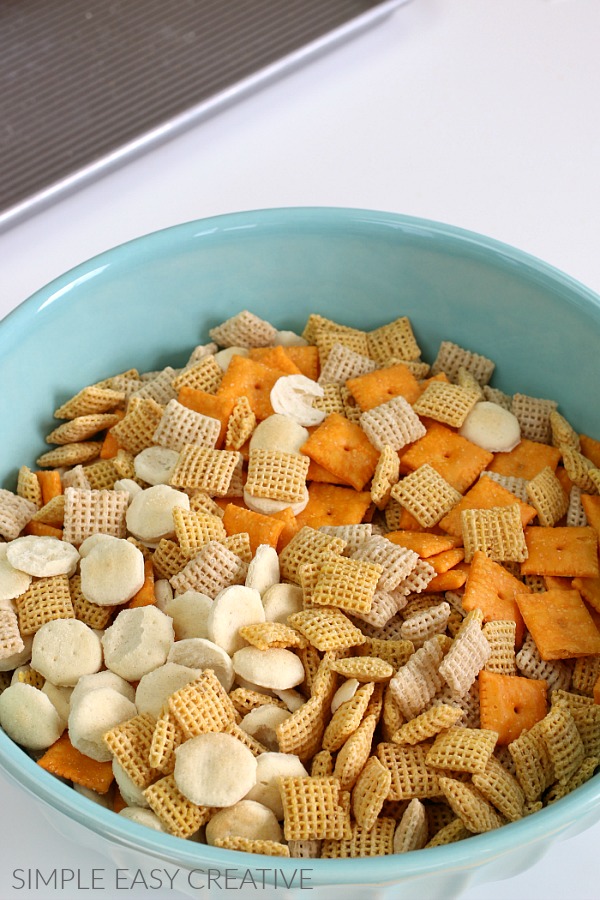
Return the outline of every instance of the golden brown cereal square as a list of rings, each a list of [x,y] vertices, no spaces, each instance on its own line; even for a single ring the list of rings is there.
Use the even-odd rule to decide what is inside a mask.
[[[438,797],[440,793],[438,774],[435,769],[427,764],[426,755],[431,745],[426,742],[412,746],[408,745],[400,745],[389,742],[380,742],[376,748],[376,753],[379,760],[391,773],[391,781],[387,799],[392,800],[410,800],[416,797],[422,799],[429,797]]]
[[[555,777],[561,785],[565,785],[575,774],[581,765],[585,757],[585,749],[572,713],[566,705],[559,704],[553,706],[546,716],[542,719],[539,726],[545,741],[554,770]]]
[[[518,500],[513,505],[486,509],[464,509],[461,513],[462,534],[465,552],[465,561],[469,563],[478,549],[496,561],[511,562],[521,562],[527,558],[527,548],[523,531]]]
[[[36,463],[39,467],[44,468],[48,467],[55,468],[67,467],[89,462],[98,457],[102,448],[102,442],[98,441],[86,441],[82,442],[75,442],[57,447],[43,454],[36,459]]]
[[[437,769],[448,770],[473,774],[483,771],[496,746],[497,738],[496,731],[483,728],[468,728],[455,725],[437,734],[433,744],[427,752],[426,759],[427,764]]]
[[[168,709],[175,722],[180,726],[186,738],[191,738],[200,734],[219,732],[235,721],[235,711],[232,703],[212,669],[206,669],[193,681],[178,690],[168,698]]]
[[[163,416],[163,407],[151,398],[131,398],[125,416],[115,425],[111,428],[110,433],[117,439],[119,446],[135,454],[153,445],[154,434]]]
[[[342,611],[334,608],[313,608],[294,613],[288,617],[288,624],[300,631],[315,648],[320,651],[339,650],[357,646],[365,642],[366,637],[350,620]]]
[[[410,361],[419,359],[421,352],[416,340],[409,318],[403,316],[372,330],[367,333],[369,353],[372,357],[382,363],[391,357]]]
[[[211,808],[198,806],[186,798],[178,789],[173,775],[169,774],[145,789],[144,794],[151,810],[157,815],[169,833],[181,838],[191,837],[200,827],[208,821],[213,811]]]
[[[187,488],[200,490],[210,495],[225,496],[240,458],[238,452],[206,448],[186,443],[181,451],[177,462],[171,473],[170,482],[171,486],[179,488]]]
[[[305,563],[311,563],[319,565],[333,555],[341,555],[347,543],[341,538],[334,535],[327,534],[309,526],[303,526],[290,541],[281,553],[279,558],[281,573],[284,578],[295,583],[299,583],[299,569]]]
[[[369,613],[378,582],[383,570],[382,566],[368,561],[338,556],[324,561],[320,568],[317,581],[311,595],[311,602],[319,605],[332,606],[355,613]]]
[[[559,480],[550,467],[546,467],[527,483],[527,492],[530,503],[536,508],[540,525],[546,527],[552,527],[566,514],[569,503],[569,498],[563,489]]]
[[[578,591],[553,590],[544,592],[517,595],[516,599],[526,624],[544,660],[566,659],[596,654],[600,654],[600,633]]]
[[[392,487],[399,481],[400,465],[399,456],[391,445],[386,444],[382,450],[373,475],[370,492],[372,501],[381,510],[386,507],[390,499]]]
[[[339,414],[332,413],[312,433],[301,449],[302,452],[334,474],[341,476],[358,491],[361,491],[373,475],[379,458],[379,452],[370,442],[360,427]]]
[[[284,835],[287,840],[341,839],[344,834],[344,812],[340,802],[340,783],[335,777],[304,777],[296,776],[280,778],[280,787],[284,813]]]
[[[19,622],[19,629],[22,636],[35,634],[44,623],[57,619],[71,618],[75,616],[69,588],[69,580],[66,575],[38,578],[31,583],[27,590],[14,600]]]
[[[123,393],[106,387],[92,385],[84,388],[54,411],[54,417],[61,419],[73,419],[79,416],[103,413],[113,410],[121,404],[124,398]]]
[[[433,468],[429,464],[425,463],[398,482],[392,489],[391,494],[392,498],[396,500],[415,517],[422,527],[429,527],[438,523],[461,499],[460,493],[454,488]]]
[[[159,773],[152,767],[149,761],[149,753],[156,724],[156,718],[148,712],[143,712],[113,727],[103,737],[105,744],[136,785],[144,789],[154,781]]]
[[[469,831],[475,833],[484,833],[499,827],[505,823],[504,819],[473,785],[452,778],[441,776],[439,781],[442,792],[452,809]]]
[[[431,380],[423,392],[413,405],[414,411],[420,416],[424,416],[454,427],[459,428],[463,423],[468,414],[479,399],[479,394],[475,391],[463,388],[455,384]]]
[[[306,480],[309,464],[309,457],[298,454],[285,452],[280,450],[263,448],[250,449],[247,479],[245,485],[246,492],[252,497],[266,498],[289,503],[301,502],[304,498],[306,490]]]

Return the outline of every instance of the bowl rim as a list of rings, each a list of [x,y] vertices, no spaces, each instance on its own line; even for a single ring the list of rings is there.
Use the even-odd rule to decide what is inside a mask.
[[[536,275],[548,284],[559,285],[585,301],[600,307],[600,294],[565,272],[542,259],[510,244],[465,228],[441,221],[398,213],[354,207],[322,206],[295,206],[255,209],[219,214],[172,225],[129,239],[92,256],[59,275],[24,299],[1,320],[0,342],[7,329],[17,328],[28,315],[41,310],[83,282],[101,273],[107,266],[128,265],[139,257],[147,256],[149,251],[197,238],[206,237],[224,232],[254,228],[271,229],[276,226],[298,229],[314,228],[317,224],[331,228],[367,226],[376,227],[382,230],[398,230],[416,237],[443,237],[473,251],[491,252],[493,256],[502,259],[507,264],[525,268],[530,276]]]
[[[97,805],[40,768],[37,764],[0,729],[0,766],[11,780],[38,800],[107,840],[189,868],[234,866],[239,870],[257,870],[268,861],[271,868],[289,876],[303,868],[314,876],[313,886],[353,883],[392,883],[430,875],[477,868],[517,848],[522,848],[569,829],[598,806],[600,795],[600,775],[594,778],[564,798],[526,818],[508,824],[492,832],[449,845],[387,856],[355,859],[288,859],[222,850],[147,829]],[[561,288],[570,295],[571,301],[600,308],[600,295],[571,276],[535,256],[503,242],[457,226],[404,214],[350,207],[300,206],[248,210],[195,219],[154,231],[109,248],[66,271],[25,299],[0,322],[0,353],[4,344],[12,345],[16,334],[34,314],[110,266],[135,266],[146,254],[200,238],[246,228],[312,229],[318,226],[330,229],[371,228],[400,231],[411,236],[446,238],[474,252],[490,253],[510,265],[526,269],[529,276]]]

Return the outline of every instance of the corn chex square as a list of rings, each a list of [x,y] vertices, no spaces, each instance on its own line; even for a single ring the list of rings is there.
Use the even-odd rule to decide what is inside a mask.
[[[421,416],[425,416],[453,427],[460,428],[469,413],[479,399],[479,394],[475,391],[448,382],[436,381],[431,381],[413,406],[414,412]]]
[[[179,458],[171,474],[170,483],[172,487],[198,489],[212,496],[226,496],[235,471],[240,461],[240,454],[235,451],[220,450],[185,444],[180,453]]]
[[[250,451],[248,466],[248,472],[245,489],[250,496],[294,503],[303,500],[306,494],[306,479],[310,461],[308,456],[263,448],[257,448]]]
[[[462,495],[429,465],[425,463],[398,482],[391,490],[391,497],[396,500],[425,528],[435,525],[462,499]]]
[[[352,612],[369,613],[378,581],[383,571],[383,567],[369,561],[352,559],[342,556],[338,556],[325,561],[320,568],[317,580],[311,595],[311,602],[318,605],[332,606]]]
[[[143,793],[151,810],[155,813],[170,834],[184,839],[190,837],[204,824],[208,821],[213,812],[212,808],[198,806],[186,798],[178,789],[173,775],[169,774],[148,787]]]
[[[151,397],[132,397],[128,405],[126,414],[118,423],[111,428],[110,433],[117,439],[119,446],[136,455],[145,449],[153,445],[154,434],[163,416],[163,406]]]
[[[284,835],[286,840],[300,840],[341,839],[344,835],[347,817],[347,813],[340,802],[340,783],[335,777],[282,777],[279,781],[284,813]]]
[[[471,562],[476,551],[482,551],[493,560],[501,562],[522,562],[529,557],[518,502],[505,507],[493,507],[489,509],[464,509],[461,513],[461,524],[465,555],[465,562]]]
[[[383,364],[387,359],[395,357],[401,360],[418,360],[422,352],[417,343],[409,318],[404,316],[373,330],[367,333],[369,355]]]
[[[75,614],[72,603],[68,577],[64,575],[39,578],[33,581],[24,593],[17,597],[14,601],[19,622],[20,633],[24,636],[35,634],[46,622],[57,619],[74,618]]]

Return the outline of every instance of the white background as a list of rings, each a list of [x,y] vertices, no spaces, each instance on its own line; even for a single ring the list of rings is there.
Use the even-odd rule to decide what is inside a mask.
[[[0,317],[57,275],[106,248],[142,234],[191,219],[238,210],[279,206],[350,206],[393,211],[447,222],[500,239],[538,256],[600,292],[600,122],[598,100],[600,93],[600,3],[596,0],[413,0],[381,25],[42,212],[0,234]],[[13,867],[80,867],[85,871],[108,865],[102,857],[76,849],[52,831],[34,804],[1,779],[2,811],[0,818],[0,899],[58,897],[66,900],[109,895],[92,891],[49,893],[11,889]],[[544,860],[519,877],[470,889],[463,900],[598,900],[597,873],[599,827],[553,846]],[[177,898],[176,893],[134,889],[118,895]]]

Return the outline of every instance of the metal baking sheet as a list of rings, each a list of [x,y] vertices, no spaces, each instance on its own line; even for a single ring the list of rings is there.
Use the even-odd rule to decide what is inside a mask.
[[[5,227],[76,187],[166,139],[387,16],[407,0],[219,0],[31,0],[0,0],[0,227]]]

